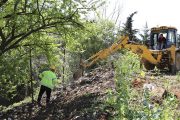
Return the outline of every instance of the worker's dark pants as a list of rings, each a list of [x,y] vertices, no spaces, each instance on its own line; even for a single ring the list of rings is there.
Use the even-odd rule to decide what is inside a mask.
[[[38,103],[40,103],[43,93],[46,92],[46,96],[47,94],[46,99],[46,104],[48,104],[50,100],[51,93],[51,89],[45,86],[41,85],[40,91],[38,97]]]
[[[159,44],[159,48],[157,49],[161,50],[166,48],[166,43],[162,42],[160,43]]]

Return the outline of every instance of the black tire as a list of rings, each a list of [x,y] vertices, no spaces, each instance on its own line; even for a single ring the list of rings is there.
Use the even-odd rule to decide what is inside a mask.
[[[174,75],[176,74],[176,68],[175,64],[173,65],[169,65],[169,69],[171,74]]]
[[[156,67],[160,70],[164,70],[165,67],[167,67],[163,64],[157,64]]]
[[[176,52],[176,57],[175,61],[176,65],[176,71],[180,71],[180,52]]]
[[[155,67],[156,66],[145,59],[142,59],[143,64],[147,71],[148,70],[153,70]]]

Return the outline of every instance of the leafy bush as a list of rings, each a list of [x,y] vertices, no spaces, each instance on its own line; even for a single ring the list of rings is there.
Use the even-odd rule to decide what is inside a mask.
[[[113,106],[115,109],[116,110],[115,119],[132,119],[133,115],[132,110],[131,110],[129,105],[130,93],[131,90],[130,85],[131,78],[132,74],[134,74],[140,71],[140,66],[139,57],[131,52],[127,51],[125,51],[123,55],[115,62],[116,69],[115,70],[115,75],[116,89],[116,93],[111,93],[111,97],[107,100],[107,102],[109,105],[113,105]]]
[[[110,106],[112,107],[114,112],[110,114],[113,114],[112,119],[124,120],[134,120],[132,119],[139,120],[170,120],[177,119],[176,114],[175,116],[177,105],[178,105],[176,100],[172,95],[168,95],[161,105],[157,104],[152,104],[151,100],[151,96],[148,91],[144,90],[138,91],[133,88],[131,88],[131,80],[134,79],[133,77],[139,74],[141,74],[140,67],[139,57],[131,52],[125,52],[119,59],[119,60],[115,62],[116,69],[115,70],[115,78],[116,88],[114,92],[110,90],[107,98],[106,105],[106,106]]]

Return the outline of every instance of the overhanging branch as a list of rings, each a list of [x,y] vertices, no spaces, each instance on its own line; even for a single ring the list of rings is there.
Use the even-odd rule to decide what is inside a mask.
[[[17,48],[17,44],[22,41],[22,40],[26,38],[33,33],[34,33],[42,29],[46,29],[50,28],[55,27],[56,24],[61,23],[62,23],[60,20],[59,22],[55,22],[50,24],[44,25],[35,29],[32,30],[26,33],[22,34],[22,35],[18,40],[8,47],[4,49],[6,50],[2,51],[5,52],[11,49],[16,48]],[[15,40],[16,39],[12,39],[11,41]]]

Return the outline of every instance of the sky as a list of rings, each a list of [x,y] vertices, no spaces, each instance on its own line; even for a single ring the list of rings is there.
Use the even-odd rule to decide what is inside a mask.
[[[102,10],[105,15],[112,20],[116,20],[117,13],[119,12],[120,14],[118,21],[118,24],[123,25],[121,24],[125,23],[127,17],[132,13],[136,11],[138,12],[138,13],[134,15],[133,20],[134,20],[133,25],[134,28],[142,30],[146,23],[147,22],[149,28],[159,26],[172,26],[177,28],[178,29],[179,29],[178,33],[180,33],[180,17],[178,13],[179,11],[180,13],[180,1],[178,0],[107,0],[106,3],[107,3],[104,8],[106,8],[106,10]],[[112,14],[115,9],[116,16]]]

